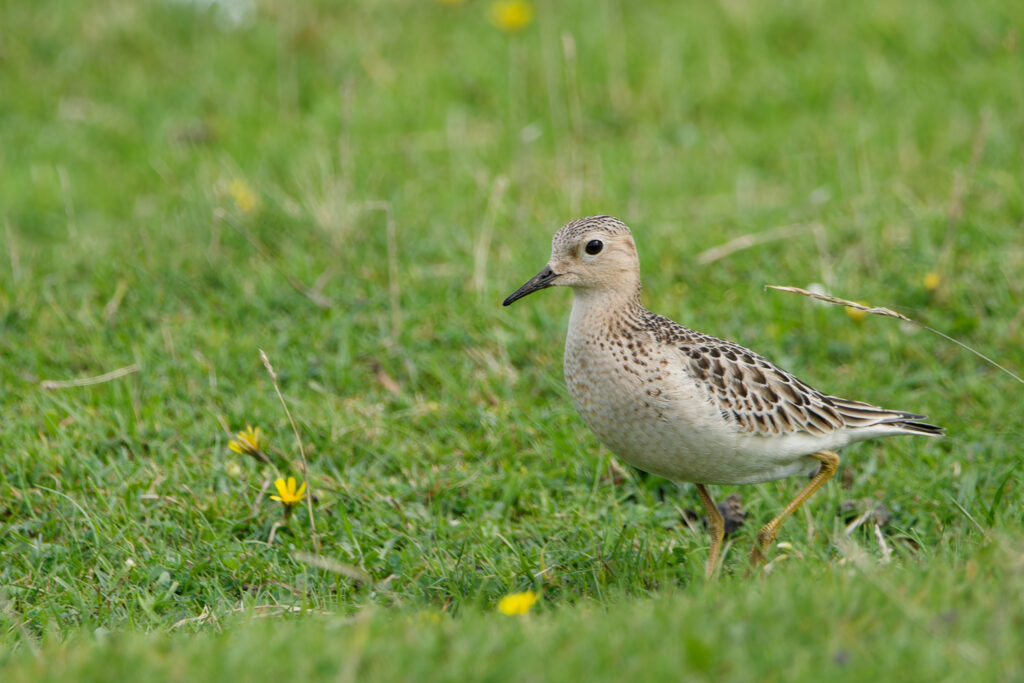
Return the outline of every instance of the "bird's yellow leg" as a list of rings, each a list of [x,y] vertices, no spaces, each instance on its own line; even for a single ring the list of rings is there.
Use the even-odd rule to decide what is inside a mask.
[[[757,543],[750,554],[750,564],[755,567],[763,562],[772,543],[776,540],[779,527],[788,518],[822,486],[835,474],[840,460],[838,454],[832,451],[824,450],[809,456],[818,460],[822,463],[820,469],[797,496],[783,509],[781,513],[760,529],[757,534]]]
[[[711,540],[709,555],[706,566],[706,578],[712,578],[715,573],[718,557],[724,537],[724,520],[720,511],[704,485],[696,484],[697,491],[708,518],[708,524]]]

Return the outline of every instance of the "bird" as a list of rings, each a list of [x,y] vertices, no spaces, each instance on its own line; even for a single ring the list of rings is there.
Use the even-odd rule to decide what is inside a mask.
[[[502,301],[505,307],[532,293],[554,286],[571,287],[574,294],[564,349],[564,378],[573,404],[587,426],[620,459],[641,470],[681,483],[693,483],[707,516],[710,544],[704,575],[715,577],[724,536],[724,520],[707,486],[756,484],[802,474],[811,478],[787,506],[759,530],[749,561],[753,568],[764,562],[783,522],[835,475],[840,459],[835,451],[853,442],[897,435],[943,436],[945,429],[925,422],[925,416],[825,394],[760,355],[736,343],[698,332],[647,309],[641,302],[640,263],[633,235],[628,226],[613,216],[601,215],[576,219],[562,226],[552,238],[551,257],[543,269]]]

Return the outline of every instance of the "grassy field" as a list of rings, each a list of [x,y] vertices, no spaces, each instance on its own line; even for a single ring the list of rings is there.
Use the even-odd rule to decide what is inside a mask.
[[[712,680],[1022,680],[1024,670],[1024,482],[1020,383],[945,340],[890,318],[861,317],[763,286],[819,284],[835,295],[891,307],[967,343],[1020,374],[1024,362],[1024,13],[1007,1],[807,3],[539,2],[522,31],[495,25],[490,2],[174,0],[0,3],[0,665],[5,682],[144,677],[194,681],[296,676],[323,679],[533,680],[691,677]],[[621,467],[575,416],[560,375],[569,293],[550,290],[503,310],[499,301],[546,263],[551,233],[572,217],[612,213],[633,226],[644,270],[646,304],[687,325],[749,345],[827,392],[927,414],[949,437],[866,443],[846,449],[839,475],[783,528],[768,571],[748,577],[744,560],[756,532],[803,484],[796,479],[753,487],[715,487],[719,499],[738,491],[749,517],[733,538],[719,581],[703,580],[707,533],[683,520],[697,493]],[[314,500],[286,519],[271,495],[278,475],[307,481]],[[229,450],[228,441],[249,423],[263,429],[269,465]],[[496,612],[501,596],[526,589],[542,597],[525,617]],[[302,441],[301,450],[258,350],[265,350]],[[747,234],[765,238],[735,252],[708,251]]]

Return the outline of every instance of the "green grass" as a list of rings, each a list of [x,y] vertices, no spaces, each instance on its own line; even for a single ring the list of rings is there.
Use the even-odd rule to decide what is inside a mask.
[[[312,678],[539,679],[703,676],[709,679],[1008,679],[1024,677],[1024,572],[1020,384],[938,337],[874,316],[862,321],[762,285],[823,283],[833,294],[896,308],[973,346],[1019,373],[1024,366],[1024,14],[1006,2],[727,3],[539,3],[533,25],[512,37],[489,25],[487,2],[257,3],[234,25],[220,4],[111,0],[95,3],[0,2],[0,658],[5,680],[102,680],[144,672],[179,681],[296,673]],[[591,213],[617,214],[635,229],[649,306],[686,324],[749,345],[828,392],[924,413],[950,431],[946,440],[896,439],[847,448],[839,475],[783,528],[771,573],[747,578],[743,560],[756,532],[800,487],[799,480],[715,491],[719,498],[738,490],[749,513],[716,584],[701,578],[708,538],[683,524],[679,509],[700,507],[694,491],[623,475],[574,413],[561,380],[560,359],[570,295],[551,290],[503,310],[500,300],[545,264],[550,236],[566,220]],[[302,476],[298,447],[257,349],[267,351],[306,448],[318,538],[302,508],[284,526],[266,488],[278,474]],[[822,226],[702,265],[697,255],[737,236],[798,224]],[[227,440],[248,422],[270,434],[273,469],[228,451]],[[844,532],[843,502],[883,501],[892,520]],[[543,598],[525,620],[495,613],[498,597],[531,587]],[[104,383],[47,390],[42,383],[91,377],[133,365],[137,371]],[[315,551],[366,573],[364,583],[300,559]],[[259,199],[251,212],[235,201],[241,185]],[[942,280],[933,292],[922,281],[932,271]]]

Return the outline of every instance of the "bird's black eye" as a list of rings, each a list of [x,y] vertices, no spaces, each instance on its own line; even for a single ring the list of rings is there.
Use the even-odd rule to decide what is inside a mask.
[[[602,249],[604,245],[602,241],[594,239],[588,242],[585,247],[585,252],[590,255],[595,255],[599,253]]]

